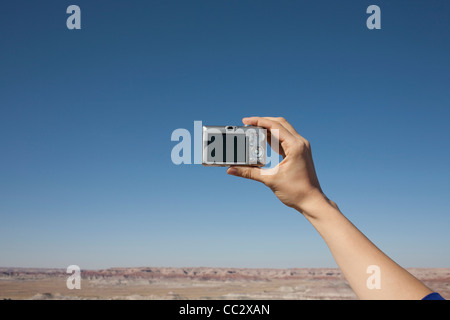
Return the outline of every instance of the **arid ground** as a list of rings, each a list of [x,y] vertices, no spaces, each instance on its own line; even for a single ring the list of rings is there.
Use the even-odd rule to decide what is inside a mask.
[[[115,268],[99,270],[81,270],[81,288],[69,290],[66,284],[67,279],[70,275],[63,269],[0,268],[0,299],[357,299],[338,269],[328,268],[274,269],[255,269],[211,268],[207,267],[183,268],[139,267],[141,268]],[[409,271],[431,288],[446,298],[450,298],[450,268],[429,268],[425,269],[411,268]]]

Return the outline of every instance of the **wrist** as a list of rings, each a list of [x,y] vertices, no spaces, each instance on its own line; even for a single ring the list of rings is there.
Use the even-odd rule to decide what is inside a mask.
[[[327,198],[325,194],[320,190],[314,189],[309,192],[307,196],[303,197],[303,199],[296,204],[295,209],[303,214],[306,218],[311,219],[316,219],[321,218],[326,211],[329,211],[326,209],[334,209],[339,211],[338,206],[334,202]]]

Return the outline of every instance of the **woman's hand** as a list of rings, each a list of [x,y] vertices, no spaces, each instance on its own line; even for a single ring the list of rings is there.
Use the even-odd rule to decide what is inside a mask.
[[[308,216],[314,217],[314,208],[318,202],[325,200],[335,207],[335,204],[328,200],[322,191],[316,174],[312,157],[310,143],[303,137],[283,118],[261,117],[243,118],[243,124],[263,127],[268,130],[268,140],[273,149],[274,143],[279,143],[279,153],[283,156],[283,160],[274,168],[264,169],[254,167],[234,166],[230,167],[227,172],[229,174],[259,181],[267,185],[284,204],[295,209]]]

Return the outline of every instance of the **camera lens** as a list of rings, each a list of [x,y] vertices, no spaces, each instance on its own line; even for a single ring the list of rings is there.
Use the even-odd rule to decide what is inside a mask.
[[[264,153],[264,149],[258,146],[256,147],[251,148],[251,155],[256,158],[260,158],[263,157]]]

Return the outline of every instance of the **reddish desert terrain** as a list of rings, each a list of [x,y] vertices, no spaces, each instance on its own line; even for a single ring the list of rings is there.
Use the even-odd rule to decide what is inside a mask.
[[[0,299],[159,299],[321,299],[357,299],[338,269],[328,268],[276,269],[248,269],[199,267],[193,268],[170,268],[142,267],[140,268],[115,268],[99,270],[81,270],[81,289],[69,290],[66,285],[66,280],[70,275],[63,269],[0,268]],[[433,268],[424,269],[412,268],[409,271],[431,288],[440,293],[446,298],[450,298],[450,268],[437,269]]]

